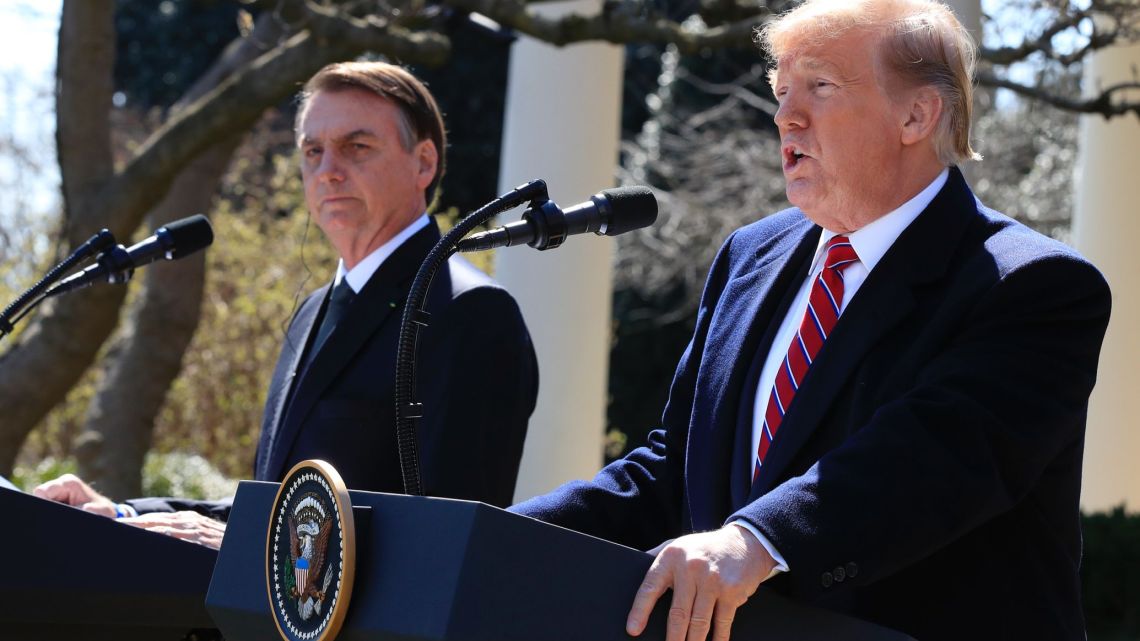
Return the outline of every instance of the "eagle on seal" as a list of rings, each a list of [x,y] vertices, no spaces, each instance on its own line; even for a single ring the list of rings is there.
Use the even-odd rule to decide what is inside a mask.
[[[296,575],[297,581],[291,591],[291,597],[303,601],[307,598],[312,598],[318,603],[323,602],[325,595],[324,586],[318,587],[326,558],[328,543],[333,524],[330,518],[323,519],[319,526],[316,521],[308,520],[298,524],[295,517],[289,516],[290,547],[293,566],[297,570]]]

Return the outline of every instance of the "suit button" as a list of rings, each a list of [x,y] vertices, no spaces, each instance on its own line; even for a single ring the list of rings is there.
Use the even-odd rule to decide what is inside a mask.
[[[855,578],[858,574],[858,566],[854,562],[850,562],[846,564],[846,574],[848,577]]]
[[[840,566],[834,568],[832,573],[836,582],[840,582],[844,581],[846,577],[846,573],[844,567]]]
[[[833,584],[834,578],[831,572],[825,572],[821,575],[821,583],[824,588],[829,588]]]

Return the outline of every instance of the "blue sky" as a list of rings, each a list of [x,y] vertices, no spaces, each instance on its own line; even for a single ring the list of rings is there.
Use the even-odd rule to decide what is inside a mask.
[[[0,139],[25,149],[42,171],[31,174],[18,172],[9,161],[0,160],[0,225],[7,221],[18,208],[30,214],[51,214],[57,206],[58,170],[55,159],[53,102],[51,96],[61,0],[22,0],[0,3],[0,127]]]

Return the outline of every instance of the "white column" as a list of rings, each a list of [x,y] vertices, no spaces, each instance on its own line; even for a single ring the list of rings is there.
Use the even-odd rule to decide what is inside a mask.
[[[525,246],[498,250],[495,277],[518,299],[538,354],[540,374],[538,405],[530,423],[515,499],[521,500],[549,490],[569,480],[593,476],[602,464],[611,315],[613,240],[590,235],[569,238],[561,248],[539,252]],[[548,181],[551,199],[565,207],[585,200],[598,191],[613,186],[618,159],[623,52],[618,46],[593,43],[556,48],[523,36],[512,46],[500,176],[500,193],[536,177]],[[545,16],[595,12],[600,3],[588,0],[537,4]],[[519,214],[511,212],[504,220],[514,220]]]
[[[1088,510],[1103,510],[1125,502],[1131,511],[1140,510],[1140,465],[1136,464],[1140,448],[1140,319],[1140,253],[1135,244],[1140,235],[1140,178],[1140,120],[1132,114],[1107,121],[1101,116],[1088,115],[1081,117],[1074,220],[1074,245],[1105,274],[1113,293],[1112,315],[1101,355],[1097,384],[1091,397],[1084,463],[1082,506]],[[1085,68],[1086,94],[1092,94],[1097,88],[1133,80],[1133,69],[1140,64],[1140,45],[1113,48],[1096,54]],[[1140,100],[1140,90],[1128,97],[1133,101]]]

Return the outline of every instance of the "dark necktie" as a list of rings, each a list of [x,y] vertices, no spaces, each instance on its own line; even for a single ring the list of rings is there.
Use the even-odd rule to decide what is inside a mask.
[[[333,330],[342,320],[347,313],[355,294],[345,278],[342,278],[338,284],[333,287],[328,304],[323,316],[319,329],[310,349],[310,360],[317,354]]]
[[[813,361],[837,322],[844,293],[843,270],[859,259],[846,236],[837,236],[828,241],[824,268],[812,285],[807,308],[801,324],[777,373],[767,406],[757,451],[753,481],[756,478],[780,426],[784,415]]]

